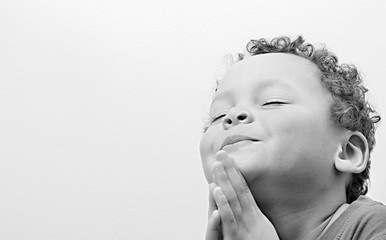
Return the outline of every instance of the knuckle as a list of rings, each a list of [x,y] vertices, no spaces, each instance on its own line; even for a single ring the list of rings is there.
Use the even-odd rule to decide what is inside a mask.
[[[236,207],[237,206],[237,202],[234,201],[234,199],[231,199],[229,203],[229,204],[232,209]]]
[[[227,220],[227,223],[231,225],[235,224],[236,222],[236,220],[234,216],[230,216]]]
[[[250,191],[249,187],[248,186],[244,186],[242,189],[242,191],[244,194],[248,194]]]
[[[242,194],[249,194],[250,190],[248,186],[244,185],[242,185],[240,189]]]
[[[239,194],[247,194],[251,191],[250,190],[248,186],[241,183],[239,184],[237,184],[236,188]]]
[[[239,205],[238,200],[236,197],[233,197],[231,198],[229,203],[232,209],[238,209]]]

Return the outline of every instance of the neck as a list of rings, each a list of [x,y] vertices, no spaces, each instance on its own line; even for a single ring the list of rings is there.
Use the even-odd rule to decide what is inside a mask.
[[[276,196],[271,195],[269,199],[266,196],[254,198],[262,211],[264,213],[274,226],[281,240],[287,240],[302,239],[324,223],[328,223],[338,208],[345,203],[345,195],[342,196],[333,194],[324,196],[334,196],[332,197],[323,197],[324,194],[315,195],[311,194],[307,194],[301,198],[292,199],[287,196],[279,196],[280,194]],[[262,196],[258,195],[254,194],[254,196]],[[282,199],[279,201],[276,199]]]

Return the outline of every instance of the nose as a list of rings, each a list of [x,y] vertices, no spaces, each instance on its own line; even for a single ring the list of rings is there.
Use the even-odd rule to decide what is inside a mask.
[[[235,107],[230,110],[223,119],[223,120],[222,124],[224,129],[227,130],[230,128],[239,124],[248,124],[254,121],[254,118],[250,111],[249,111],[245,109]]]

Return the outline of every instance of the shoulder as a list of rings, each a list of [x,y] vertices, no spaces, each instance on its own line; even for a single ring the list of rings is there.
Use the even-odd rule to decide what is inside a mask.
[[[357,201],[353,202],[347,210],[348,215],[346,221],[345,227],[348,231],[353,233],[356,238],[354,239],[386,239],[386,206],[379,202],[373,200],[365,196],[360,196]]]
[[[320,239],[340,239],[345,240],[345,239],[368,240],[386,240],[386,206],[379,202],[373,200],[368,197],[361,196],[348,207],[328,229],[324,235]]]
[[[367,220],[382,220],[386,221],[386,206],[383,204],[377,201],[375,201],[365,196],[361,196],[354,202],[353,202],[349,208],[353,208],[347,210],[351,210],[354,216],[358,215]]]

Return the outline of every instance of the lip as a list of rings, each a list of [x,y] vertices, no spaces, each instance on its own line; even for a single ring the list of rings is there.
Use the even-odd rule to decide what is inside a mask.
[[[233,136],[228,136],[224,141],[221,146],[220,149],[221,151],[225,146],[229,145],[242,141],[247,140],[251,141],[255,141],[256,142],[260,140],[258,140],[247,136],[241,135],[231,135]]]

